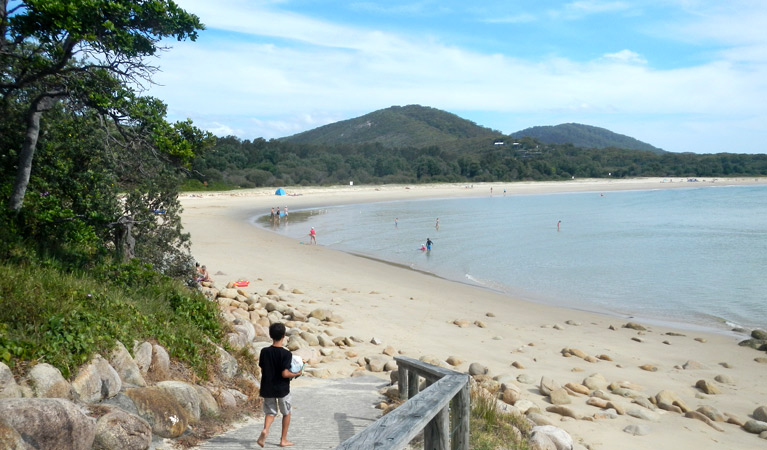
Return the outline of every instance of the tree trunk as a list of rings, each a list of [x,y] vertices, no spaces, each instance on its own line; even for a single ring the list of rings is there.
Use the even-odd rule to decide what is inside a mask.
[[[26,120],[26,125],[27,129],[24,142],[19,157],[16,179],[14,185],[12,194],[9,201],[9,208],[17,212],[21,209],[30,177],[34,152],[35,152],[40,130],[40,120],[43,112],[49,110],[54,104],[57,98],[54,94],[42,94],[35,99],[30,106]]]

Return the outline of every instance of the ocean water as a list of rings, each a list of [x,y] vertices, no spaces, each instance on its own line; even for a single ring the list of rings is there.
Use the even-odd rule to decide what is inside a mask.
[[[735,326],[767,328],[767,186],[736,186],[662,190],[503,196],[497,192],[486,197],[409,201],[351,205],[304,211],[292,211],[289,220],[272,229],[305,244],[309,228],[316,227],[318,244],[335,249],[397,263],[453,280],[474,284],[536,302],[620,316],[725,331]],[[419,250],[428,237],[434,242],[431,252]],[[258,223],[268,226],[263,216]]]

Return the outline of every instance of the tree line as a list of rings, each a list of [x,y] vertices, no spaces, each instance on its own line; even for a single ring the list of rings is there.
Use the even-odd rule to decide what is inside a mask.
[[[702,177],[767,176],[767,155],[723,153],[717,154],[667,153],[660,154],[647,151],[612,148],[594,149],[575,147],[569,144],[545,145],[529,137],[502,144],[495,139],[474,139],[461,144],[454,143],[441,146],[389,148],[377,143],[350,145],[316,145],[263,139],[245,140],[230,136],[218,139],[213,149],[193,162],[192,178],[186,187],[198,187],[202,184],[248,188],[252,187],[286,185],[322,185],[356,183],[385,183],[474,182],[560,180],[573,178],[640,177]]]

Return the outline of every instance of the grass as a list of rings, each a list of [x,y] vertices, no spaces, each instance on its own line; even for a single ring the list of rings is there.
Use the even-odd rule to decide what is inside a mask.
[[[471,395],[470,442],[470,448],[474,450],[525,450],[529,449],[527,439],[531,427],[524,417],[501,412],[496,406],[496,397],[488,395],[487,391],[478,389],[472,387]]]
[[[4,275],[0,280],[0,360],[8,365],[18,374],[24,373],[27,367],[38,362],[47,362],[57,367],[67,379],[95,353],[108,355],[118,339],[130,349],[134,341],[150,340],[164,346],[171,356],[188,366],[198,378],[207,378],[215,360],[214,342],[221,343],[223,332],[217,318],[215,305],[199,293],[137,264],[118,266],[103,266],[87,273],[67,272],[50,265],[24,265],[2,262],[0,270]]]

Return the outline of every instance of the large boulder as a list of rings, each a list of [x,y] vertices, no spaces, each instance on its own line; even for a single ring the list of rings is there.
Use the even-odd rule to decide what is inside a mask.
[[[558,388],[551,391],[549,395],[551,400],[552,404],[557,405],[561,405],[570,404],[572,401],[569,395],[567,390],[563,388]]]
[[[468,372],[472,376],[484,375],[488,374],[489,370],[488,368],[480,363],[475,362],[470,364]]]
[[[390,359],[384,355],[373,355],[365,358],[367,363],[368,367],[371,372],[383,372],[386,364]]]
[[[752,415],[753,415],[754,419],[759,420],[757,421],[767,422],[767,406],[758,406],[754,411]]]
[[[146,376],[148,372],[151,365],[152,359],[152,344],[148,342],[143,342],[141,343],[137,343],[134,348],[134,360],[142,376]]]
[[[5,398],[19,398],[22,396],[20,388],[16,382],[10,369],[6,364],[0,362],[0,399]]]
[[[142,375],[138,365],[127,350],[122,343],[118,341],[115,348],[111,353],[109,359],[110,363],[120,377],[122,382],[141,387],[146,386],[146,383]]]
[[[546,396],[550,395],[552,391],[561,388],[561,385],[552,379],[542,375],[539,385],[539,390],[542,394]]]
[[[504,402],[511,405],[515,405],[520,398],[521,394],[520,388],[511,382],[501,383],[501,392],[502,390],[501,398]]]
[[[58,398],[25,398],[21,399],[0,399],[0,415],[10,427],[16,430],[31,448],[50,450],[91,450],[95,435],[95,422],[70,401]]]
[[[331,310],[327,309],[318,308],[310,312],[309,317],[311,318],[315,318],[320,321],[330,321],[333,316],[333,312]]]
[[[292,352],[299,350],[299,349],[309,347],[309,344],[299,335],[294,335],[289,338],[287,343],[286,348]]]
[[[767,431],[767,422],[764,422],[756,420],[749,420],[743,425],[743,429],[751,433],[757,434],[761,434],[763,432]]]
[[[237,289],[226,288],[219,291],[218,296],[221,297],[231,299],[235,299],[238,295]]]
[[[166,349],[158,344],[154,344],[152,347],[152,360],[148,374],[154,380],[164,380],[169,378],[170,372],[170,358]]]
[[[672,391],[668,390],[661,390],[655,397],[657,405],[663,409],[667,409],[664,406],[670,405],[678,407],[684,414],[691,409],[686,404],[677,394]]]
[[[145,450],[149,448],[152,440],[152,429],[144,419],[116,408],[113,411],[99,418],[96,424],[95,437],[93,446],[93,450]]]
[[[545,425],[543,426],[536,426],[532,428],[531,437],[531,442],[540,442],[544,445],[539,447],[533,445],[534,448],[561,450],[573,450],[573,439],[565,430],[551,425]],[[550,442],[553,446],[552,448],[548,443]]]
[[[134,403],[140,416],[148,422],[152,429],[153,433],[166,438],[175,438],[180,436],[187,428],[189,419],[185,410],[174,398],[162,389],[157,387],[149,387],[145,388],[135,388],[127,389],[125,393]]]
[[[7,450],[27,450],[28,447],[23,440],[21,435],[11,426],[5,422],[1,417],[0,419],[0,448]]]
[[[320,345],[319,340],[315,334],[306,331],[302,331],[300,334],[301,337],[308,345],[313,346],[318,346]]]
[[[199,421],[200,417],[200,397],[194,385],[189,384],[181,381],[164,381],[157,383],[157,387],[163,390],[174,398],[177,403],[182,406],[187,413],[189,420],[193,423]]]
[[[113,406],[118,408],[124,411],[134,415],[139,415],[138,411],[132,399],[122,392],[114,397],[107,399],[103,400],[99,405]]]
[[[83,402],[88,403],[93,403],[101,401],[102,399],[114,397],[122,389],[122,382],[116,370],[100,355],[96,354],[92,360],[81,368],[72,383],[72,387],[78,399]]]
[[[234,349],[239,350],[247,347],[248,343],[245,335],[237,332],[231,332],[226,334],[227,343]]]
[[[235,397],[229,390],[225,389],[220,389],[212,393],[218,404],[221,409],[227,409],[234,408],[238,405]]]
[[[269,312],[276,311],[282,314],[287,314],[292,313],[291,308],[284,303],[277,301],[272,301],[274,300],[266,302],[265,309]]]
[[[244,336],[246,342],[253,341],[257,334],[255,328],[251,322],[247,320],[240,318],[236,318],[233,323],[233,327],[234,331]]]
[[[218,404],[210,389],[204,386],[194,385],[200,398],[200,411],[201,417],[205,417],[218,416],[220,413],[220,409]]]
[[[34,396],[40,398],[61,398],[71,400],[73,396],[72,388],[69,382],[66,381],[59,370],[50,364],[42,363],[34,366],[29,372],[27,378],[28,385],[31,386]]]
[[[590,375],[584,379],[582,384],[589,388],[591,390],[604,390],[608,388],[609,383],[601,373],[595,373]]]

